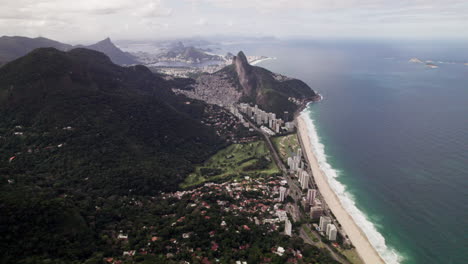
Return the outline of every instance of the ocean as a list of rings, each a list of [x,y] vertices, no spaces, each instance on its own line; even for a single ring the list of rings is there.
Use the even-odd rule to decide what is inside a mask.
[[[223,47],[233,53],[241,49],[248,55],[263,55],[278,58],[258,64],[272,71],[301,79],[324,96],[324,100],[310,105],[304,112],[310,117],[309,129],[321,146],[320,157],[326,164],[326,173],[335,189],[340,191],[340,198],[386,262],[410,264],[417,263],[468,263],[468,173],[468,65],[468,44],[463,42],[433,41],[348,41],[340,40],[332,41],[294,40]],[[412,57],[419,59],[425,63],[409,63]],[[439,68],[429,68],[426,63],[436,64]]]

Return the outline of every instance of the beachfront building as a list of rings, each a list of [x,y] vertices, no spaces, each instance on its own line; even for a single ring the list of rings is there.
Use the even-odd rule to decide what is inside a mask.
[[[260,128],[262,131],[271,136],[274,136],[275,134],[276,133],[267,127],[262,125]]]
[[[303,190],[307,189],[309,184],[310,176],[305,170],[299,169],[298,174],[299,181],[301,185],[302,190]]]
[[[293,122],[286,122],[285,125],[285,129],[289,132],[294,132],[295,127],[295,123]]]
[[[321,216],[320,219],[319,225],[320,231],[325,232],[326,232],[327,228],[327,225],[332,223],[331,218],[327,216]]]
[[[256,105],[253,107],[246,103],[240,103],[236,109],[241,113],[245,114],[247,117],[249,119],[256,123],[259,126],[263,126],[267,127],[275,134],[281,133],[282,129],[289,131],[291,130],[291,124],[287,124],[293,122],[287,122],[283,128],[284,121],[280,118],[277,118],[275,113],[266,112],[262,110]],[[292,131],[295,131],[293,126]]]
[[[311,207],[310,210],[310,215],[311,219],[318,219],[322,216],[323,212],[323,210],[322,206],[316,206],[318,205]]]
[[[290,157],[289,157],[287,161],[290,171],[295,172],[301,169],[303,169],[304,166],[302,160],[302,150],[303,149],[299,148],[296,153],[295,153]]]
[[[316,189],[308,189],[308,193],[307,194],[306,199],[309,205],[313,206],[315,203],[315,202],[317,191]]]
[[[280,193],[279,200],[281,202],[283,202],[285,199],[287,191],[287,188],[286,188],[282,186],[279,189],[279,195]]]
[[[328,240],[333,241],[335,241],[337,236],[337,229],[335,225],[333,224],[328,224],[327,226],[326,233]]]
[[[291,236],[292,236],[292,224],[288,218],[285,222],[285,231],[284,231],[286,235]]]
[[[233,115],[240,120],[244,127],[249,127],[249,123],[245,120],[242,114],[239,110],[235,105],[230,105],[229,110],[231,113]]]

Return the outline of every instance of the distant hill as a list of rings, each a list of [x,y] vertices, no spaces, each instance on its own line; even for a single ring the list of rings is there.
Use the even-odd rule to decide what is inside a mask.
[[[102,52],[103,53],[110,57],[110,58],[114,63],[122,65],[128,65],[137,64],[139,63],[135,57],[129,53],[125,52],[124,52],[114,45],[110,39],[111,38],[107,38],[95,44],[87,46],[83,46],[86,48]]]
[[[11,37],[9,36],[0,37],[0,66],[8,62],[23,56],[37,48],[47,48],[51,47],[59,50],[66,51],[76,48],[86,48],[102,52],[111,58],[114,63],[122,65],[130,65],[139,63],[135,57],[128,53],[122,51],[112,43],[110,39],[108,38],[92,45],[86,46],[80,45],[74,46],[49,39],[40,37],[38,38],[32,38],[16,36]]]
[[[300,100],[310,100],[318,95],[306,84],[302,81],[274,73],[260,67],[250,65],[245,55],[241,50],[233,59],[233,63],[215,74],[229,76],[234,84],[237,84],[237,88],[242,91],[242,96],[241,101],[247,102],[259,105],[264,110],[275,113],[281,116],[286,111],[292,113],[298,109],[298,105],[289,100],[290,97]]]
[[[198,62],[214,60],[223,60],[222,56],[214,55],[210,54],[200,49],[196,48],[192,46],[184,46],[182,42],[177,42],[166,52],[158,55],[159,60],[176,59],[183,61],[192,62]]]
[[[95,51],[78,48],[65,53],[49,47],[35,51],[0,68],[0,131],[5,144],[0,146],[0,175],[23,175],[24,179],[43,181],[66,179],[79,181],[78,186],[102,193],[125,193],[130,189],[144,193],[151,193],[159,190],[174,189],[192,168],[192,163],[202,161],[222,143],[212,129],[201,124],[200,119],[205,105],[195,102],[186,105],[187,98],[175,96],[170,89],[172,85],[143,66],[124,68],[113,64],[107,56]],[[12,130],[17,126],[23,127],[24,137],[14,137]],[[7,158],[17,155],[15,163],[9,164]],[[37,154],[27,155],[28,149],[37,150]],[[88,177],[89,181],[83,183],[82,179]],[[64,144],[64,148],[57,148],[59,144]],[[47,164],[46,171],[42,164]],[[52,151],[47,151],[48,146]]]
[[[67,44],[41,37],[35,38],[30,38],[18,36],[2,36],[0,39],[0,65],[25,55],[31,51],[38,48],[51,47],[64,51],[72,48],[72,46]]]

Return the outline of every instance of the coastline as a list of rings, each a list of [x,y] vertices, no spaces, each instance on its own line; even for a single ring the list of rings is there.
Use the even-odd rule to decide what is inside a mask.
[[[268,57],[266,58],[255,60],[251,62],[249,63],[254,66],[262,62],[270,60],[274,60],[277,58],[272,57]]]
[[[318,160],[312,149],[311,141],[309,137],[309,133],[308,128],[303,116],[300,114],[296,117],[298,130],[297,134],[301,141],[305,156],[308,162],[313,175],[314,180],[317,185],[320,192],[328,207],[333,213],[355,247],[358,253],[365,263],[374,264],[385,263],[376,250],[371,244],[364,233],[347,211],[343,207],[338,197],[329,185],[328,180],[321,168],[320,168]]]

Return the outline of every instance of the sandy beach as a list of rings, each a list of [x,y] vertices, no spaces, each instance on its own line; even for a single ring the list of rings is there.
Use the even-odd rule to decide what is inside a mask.
[[[308,161],[315,181],[318,187],[320,192],[328,206],[335,216],[348,236],[354,246],[355,246],[358,253],[364,261],[366,263],[372,264],[385,263],[370,243],[365,235],[341,204],[339,199],[329,185],[326,177],[320,168],[316,157],[312,149],[306,123],[302,116],[297,116],[298,136],[300,137],[303,144],[303,150]]]

